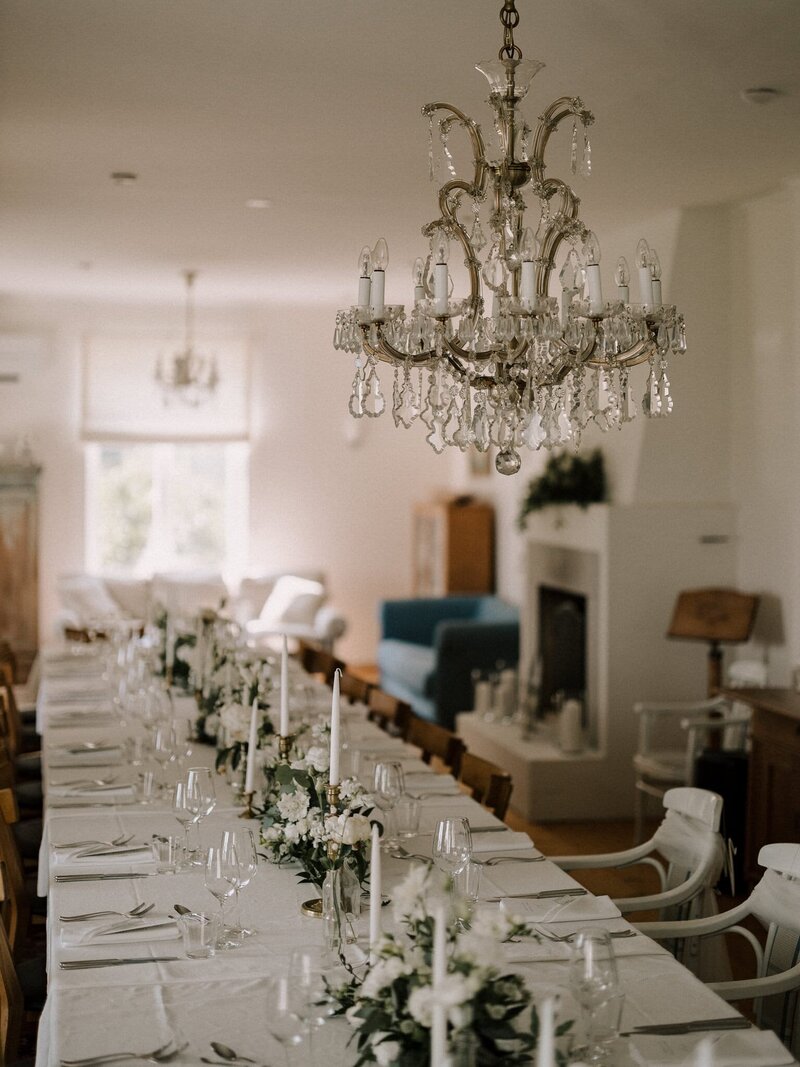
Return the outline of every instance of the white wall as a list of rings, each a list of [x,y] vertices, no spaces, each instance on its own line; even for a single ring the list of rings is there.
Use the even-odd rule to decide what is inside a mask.
[[[382,597],[409,595],[411,578],[411,505],[447,484],[448,464],[433,454],[419,431],[396,432],[388,413],[378,420],[353,421],[346,409],[353,373],[352,358],[331,348],[335,311],[326,305],[297,307],[270,305],[221,313],[202,308],[198,314],[198,337],[202,340],[202,328],[237,330],[252,337],[253,360],[250,531],[250,572],[255,573],[287,567],[315,567],[327,572],[334,602],[350,620],[350,630],[337,651],[353,662],[374,661],[377,636],[377,604]],[[40,364],[24,374],[19,385],[0,385],[3,422],[0,441],[28,434],[36,457],[44,467],[41,492],[41,634],[47,638],[57,606],[54,591],[56,575],[84,567],[83,495],[84,465],[79,433],[81,337],[90,332],[145,332],[176,328],[175,308],[13,304],[7,301],[0,308],[5,333],[41,336],[46,353]],[[382,378],[387,397],[391,398],[391,378],[384,368]],[[348,443],[354,427],[362,432],[361,444]]]

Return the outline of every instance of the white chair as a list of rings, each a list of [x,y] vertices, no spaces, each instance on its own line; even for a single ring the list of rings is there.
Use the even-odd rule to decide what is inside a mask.
[[[639,718],[638,747],[633,759],[635,779],[634,840],[638,843],[642,839],[646,796],[662,798],[667,789],[680,785],[693,785],[696,761],[714,731],[721,731],[721,747],[728,751],[744,750],[747,744],[751,710],[747,705],[720,697],[697,702],[641,702],[634,705],[634,712]],[[763,687],[767,681],[766,667],[762,662],[743,660],[732,663],[727,672],[727,684],[734,689],[746,686]]]
[[[712,890],[721,873],[724,860],[724,842],[719,832],[723,801],[718,794],[692,787],[679,787],[667,791],[662,799],[667,814],[651,839],[630,849],[614,853],[579,856],[550,857],[563,870],[621,868],[647,863],[658,871],[661,888],[658,893],[613,900],[623,913],[655,909],[661,910],[663,917],[696,917],[715,909]]]
[[[755,1000],[758,1025],[768,1024],[795,1053],[799,1050],[792,1045],[800,1042],[800,1033],[795,1038],[793,1024],[797,1010],[797,996],[800,989],[800,860],[800,844],[768,844],[759,851],[758,863],[767,870],[748,898],[738,906],[719,915],[685,921],[639,923],[638,928],[650,937],[660,940],[674,940],[704,938],[723,933],[737,933],[747,939],[755,953],[757,976],[753,979],[707,983],[717,994],[727,1001]],[[764,948],[753,932],[740,924],[749,916],[754,916],[768,929]],[[781,994],[785,999],[776,1006],[763,1004],[763,999]]]

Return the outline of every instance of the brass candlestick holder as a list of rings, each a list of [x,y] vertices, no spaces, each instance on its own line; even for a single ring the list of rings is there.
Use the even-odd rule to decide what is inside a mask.
[[[253,806],[254,791],[244,792],[245,807],[239,817],[243,819],[254,819],[255,813]]]
[[[282,762],[288,763],[293,740],[293,735],[289,734],[290,735],[278,735],[278,745],[279,757]]]
[[[172,686],[173,682],[173,666],[167,666],[165,670],[165,682],[168,689]]]

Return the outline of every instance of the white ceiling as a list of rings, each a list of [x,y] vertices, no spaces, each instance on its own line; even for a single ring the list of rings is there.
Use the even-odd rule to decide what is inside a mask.
[[[180,297],[182,268],[197,267],[199,303],[271,302],[289,297],[334,303],[353,299],[358,248],[384,234],[403,280],[420,241],[418,228],[436,214],[434,191],[427,180],[427,125],[418,110],[427,101],[442,99],[460,106],[490,130],[484,81],[472,64],[495,54],[500,45],[499,0],[0,0],[0,295],[173,302]],[[787,0],[521,0],[517,42],[527,57],[545,60],[524,108],[530,121],[558,94],[580,95],[593,112],[594,177],[575,182],[589,223],[600,232],[622,204],[635,213],[733,199],[771,188],[800,169],[800,2]],[[741,102],[742,88],[773,85],[786,94],[764,109]],[[548,173],[566,176],[568,145],[554,138]],[[136,186],[118,189],[108,177],[115,169],[138,172]],[[244,207],[249,197],[269,197],[273,206],[260,212]]]

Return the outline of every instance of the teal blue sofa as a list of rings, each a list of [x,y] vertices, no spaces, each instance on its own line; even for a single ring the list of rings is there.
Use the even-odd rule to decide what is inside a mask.
[[[381,635],[378,650],[381,688],[409,703],[418,715],[453,730],[457,712],[471,709],[473,701],[471,671],[493,669],[500,660],[507,666],[516,666],[519,656],[519,614],[517,608],[493,596],[452,596],[441,598],[420,598],[383,601],[380,606]]]

